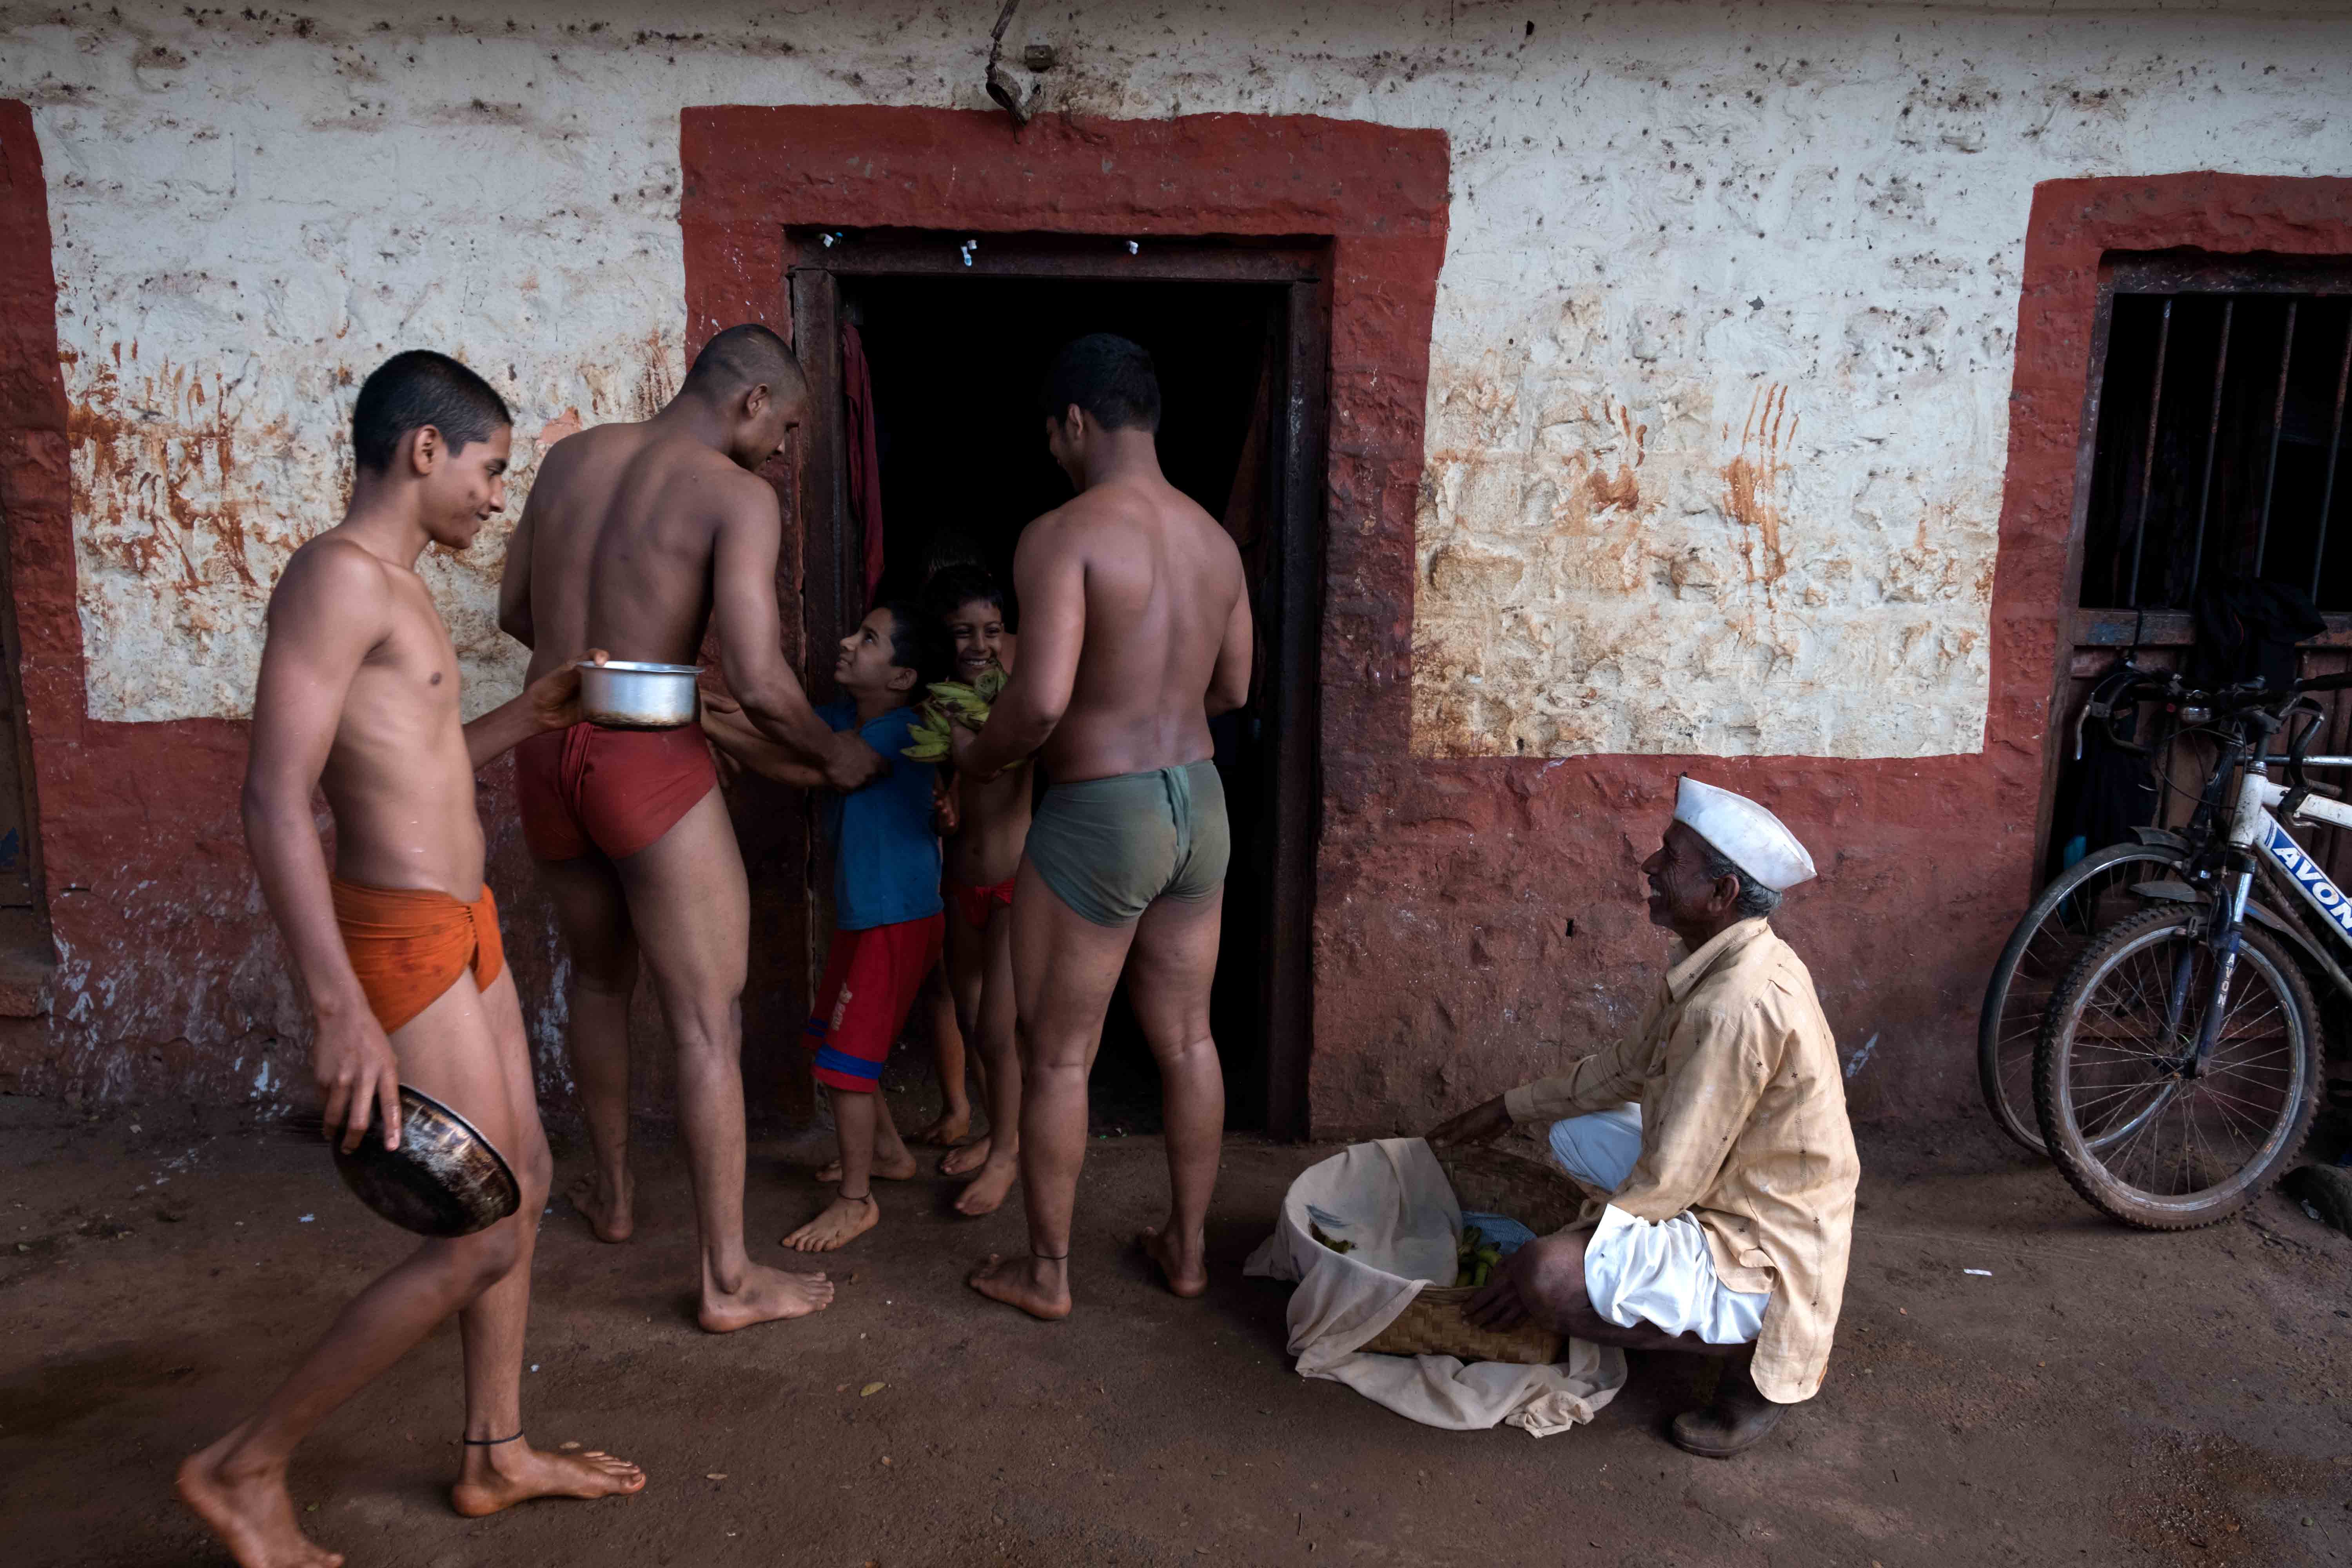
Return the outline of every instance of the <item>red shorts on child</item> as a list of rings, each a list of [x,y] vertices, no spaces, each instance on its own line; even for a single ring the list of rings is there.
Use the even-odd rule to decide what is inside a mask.
[[[832,938],[824,975],[816,994],[816,1007],[804,1031],[815,1057],[815,1076],[820,1085],[852,1092],[874,1093],[890,1047],[904,1026],[926,975],[940,959],[944,928],[942,913],[918,920],[852,931],[836,931]]]

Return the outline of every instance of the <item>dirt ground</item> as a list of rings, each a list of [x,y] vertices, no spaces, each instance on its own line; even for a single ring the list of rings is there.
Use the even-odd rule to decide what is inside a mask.
[[[1937,1136],[1864,1139],[1862,1209],[1838,1350],[1825,1388],[1753,1455],[1725,1464],[1683,1456],[1661,1434],[1709,1375],[1686,1358],[1633,1356],[1630,1385],[1592,1426],[1554,1437],[1428,1430],[1289,1369],[1281,1286],[1240,1276],[1290,1176],[1327,1151],[1240,1139],[1230,1145],[1210,1237],[1215,1285],[1195,1303],[1157,1290],[1126,1238],[1158,1216],[1163,1173],[1156,1137],[1102,1138],[1092,1145],[1076,1244],[1078,1314],[1049,1327],[980,1301],[961,1282],[973,1258],[1021,1244],[1018,1214],[960,1221],[933,1179],[885,1189],[885,1226],[838,1257],[839,1304],[815,1320],[711,1339],[690,1321],[691,1234],[684,1173],[664,1133],[648,1131],[639,1239],[602,1247],[560,1198],[544,1224],[525,1405],[534,1438],[607,1447],[644,1462],[653,1481],[637,1500],[540,1504],[487,1521],[458,1519],[443,1500],[460,1426],[455,1331],[445,1330],[323,1428],[297,1462],[293,1483],[307,1527],[361,1568],[526,1564],[1617,1563],[1635,1564],[2299,1563],[2352,1560],[2352,1244],[2275,1194],[2242,1220],[2183,1237],[2117,1229],[1979,1128],[1957,1126]],[[85,1121],[44,1102],[0,1101],[0,1556],[12,1565],[226,1563],[168,1494],[174,1462],[243,1412],[402,1240],[342,1191],[318,1146],[182,1113]],[[750,1208],[760,1253],[813,1208],[824,1134],[755,1144]]]

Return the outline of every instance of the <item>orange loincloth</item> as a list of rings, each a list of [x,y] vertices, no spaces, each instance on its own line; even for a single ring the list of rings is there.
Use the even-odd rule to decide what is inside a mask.
[[[388,1035],[423,1013],[470,966],[478,990],[486,990],[502,972],[503,950],[493,897],[486,883],[478,900],[469,905],[438,890],[383,889],[357,884],[331,878],[334,913],[352,967],[373,1015]]]

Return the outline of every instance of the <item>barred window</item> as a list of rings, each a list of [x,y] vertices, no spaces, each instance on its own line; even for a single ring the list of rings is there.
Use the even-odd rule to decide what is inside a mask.
[[[2200,584],[2242,574],[2304,590],[2322,611],[2352,611],[2352,487],[2345,447],[2347,379],[2352,379],[2352,264],[2258,256],[2221,258],[2179,253],[2111,260],[2108,303],[2095,329],[2095,430],[2084,520],[2080,605],[2090,610],[2188,611]]]

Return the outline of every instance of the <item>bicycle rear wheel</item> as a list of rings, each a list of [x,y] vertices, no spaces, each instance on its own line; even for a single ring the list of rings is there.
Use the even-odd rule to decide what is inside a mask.
[[[2212,1224],[2242,1207],[2281,1174],[2301,1148],[2315,1113],[2322,1069],[2316,1005],[2299,969],[2273,937],[2246,927],[2221,1028],[2206,1061],[2191,1068],[2216,961],[2198,910],[2159,907],[2105,931],[2085,950],[2051,1005],[2035,1065],[2035,1098],[2042,1131],[2053,1158],[2082,1197],[2116,1219],[2145,1228],[2178,1230]]]
[[[2144,909],[2147,901],[2130,893],[2132,886],[2179,871],[2187,858],[2176,849],[2131,843],[2099,850],[2069,868],[2042,890],[2011,932],[1990,979],[1979,1019],[1979,1070],[1982,1098],[2004,1133],[2036,1154],[2047,1154],[2034,1103],[2033,1077],[2035,1054],[2050,1000],[2091,942],[2105,929]]]

